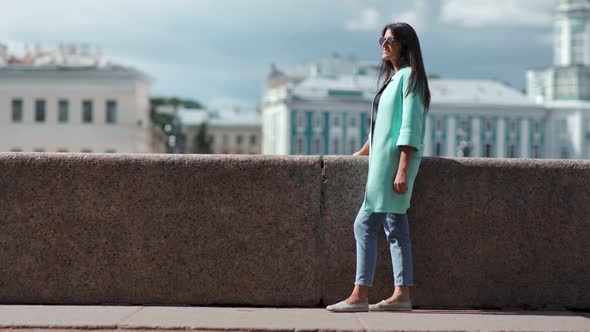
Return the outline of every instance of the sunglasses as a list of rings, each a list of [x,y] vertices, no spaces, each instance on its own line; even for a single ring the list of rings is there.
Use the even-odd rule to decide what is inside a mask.
[[[388,44],[391,45],[396,41],[392,36],[390,36],[386,38],[384,37],[380,37],[379,40],[379,45],[383,45],[384,41],[387,41]]]

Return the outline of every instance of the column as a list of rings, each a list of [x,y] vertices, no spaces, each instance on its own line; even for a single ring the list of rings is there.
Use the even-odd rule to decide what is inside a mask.
[[[530,119],[525,118],[521,120],[520,137],[520,152],[519,157],[522,158],[528,158],[530,154],[529,149],[530,142],[529,138],[530,124]]]
[[[471,134],[471,139],[473,146],[473,150],[471,156],[474,157],[480,157],[482,156],[481,145],[481,118],[479,117],[475,117],[473,118],[472,119],[471,127],[472,129]]]
[[[506,155],[505,150],[505,120],[504,118],[500,118],[498,119],[497,130],[497,140],[496,145],[497,143],[496,152],[497,150],[496,157],[499,158],[505,158]]]
[[[450,115],[447,119],[447,151],[442,155],[451,156],[456,156],[456,120],[454,116]]]
[[[426,116],[425,134],[424,141],[424,147],[423,156],[433,156],[432,141],[431,142],[432,132],[432,121],[429,116]]]

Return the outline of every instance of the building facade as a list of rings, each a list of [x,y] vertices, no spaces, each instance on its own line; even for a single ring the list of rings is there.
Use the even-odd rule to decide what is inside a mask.
[[[558,2],[555,9],[554,66],[527,71],[527,95],[498,81],[486,80],[429,79],[432,99],[426,122],[424,156],[456,156],[514,158],[590,158],[590,0],[564,0]],[[269,74],[267,87],[263,94],[263,154],[351,154],[359,150],[367,140],[372,99],[376,90],[377,66],[333,57],[330,62],[324,59],[316,63],[280,70],[273,66]]]
[[[529,100],[517,90],[498,82],[483,80],[455,80],[431,79],[430,84],[432,103],[427,117],[424,150],[424,156],[518,157],[541,158],[546,157],[546,113],[543,107]],[[267,89],[263,110],[263,154],[353,154],[367,142],[370,118],[370,107],[375,90],[376,79],[373,74],[358,74],[333,77],[309,77],[299,82]]]
[[[199,110],[181,109],[176,112],[175,119],[175,123],[176,131],[180,133],[178,140],[178,147],[175,152],[184,153],[199,153],[195,138],[199,135],[199,131],[203,129],[203,125],[206,125],[206,136],[211,148],[211,153],[218,154],[261,154],[261,140],[262,134],[260,113],[256,112],[240,112],[238,108],[232,111],[220,112],[216,112],[205,110]]]
[[[557,2],[554,14],[554,62],[552,66],[534,69],[527,71],[527,94],[530,99],[543,106],[547,112],[548,124],[547,130],[550,136],[547,147],[548,155],[554,158],[590,158],[590,0],[561,0]]]
[[[74,48],[62,48],[56,53],[38,52],[32,55],[28,54],[21,58],[9,57],[4,46],[1,53],[0,70],[0,151],[27,152],[90,152],[110,153],[114,152],[133,153],[151,152],[153,135],[149,115],[149,90],[151,82],[146,75],[135,69],[102,62],[99,55]]]

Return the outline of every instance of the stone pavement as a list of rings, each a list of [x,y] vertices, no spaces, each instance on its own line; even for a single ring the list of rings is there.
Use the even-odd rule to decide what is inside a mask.
[[[264,308],[242,307],[190,307],[138,306],[64,306],[42,305],[0,305],[0,331],[44,330],[49,331],[66,330],[70,332],[78,330],[99,329],[103,331],[112,330],[173,330],[183,329],[217,331],[590,331],[590,312],[557,311],[502,311],[480,310],[415,310],[407,312],[332,313],[320,308]]]

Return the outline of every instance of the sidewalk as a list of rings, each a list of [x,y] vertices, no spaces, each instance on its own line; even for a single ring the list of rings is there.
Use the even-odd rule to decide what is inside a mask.
[[[29,330],[33,329],[58,330],[96,329],[107,330],[160,330],[183,329],[217,331],[590,331],[590,313],[582,313],[567,311],[499,311],[477,310],[416,310],[409,312],[332,313],[320,308],[261,308],[239,307],[184,307],[140,306],[88,306],[0,305],[0,331],[19,329]]]

